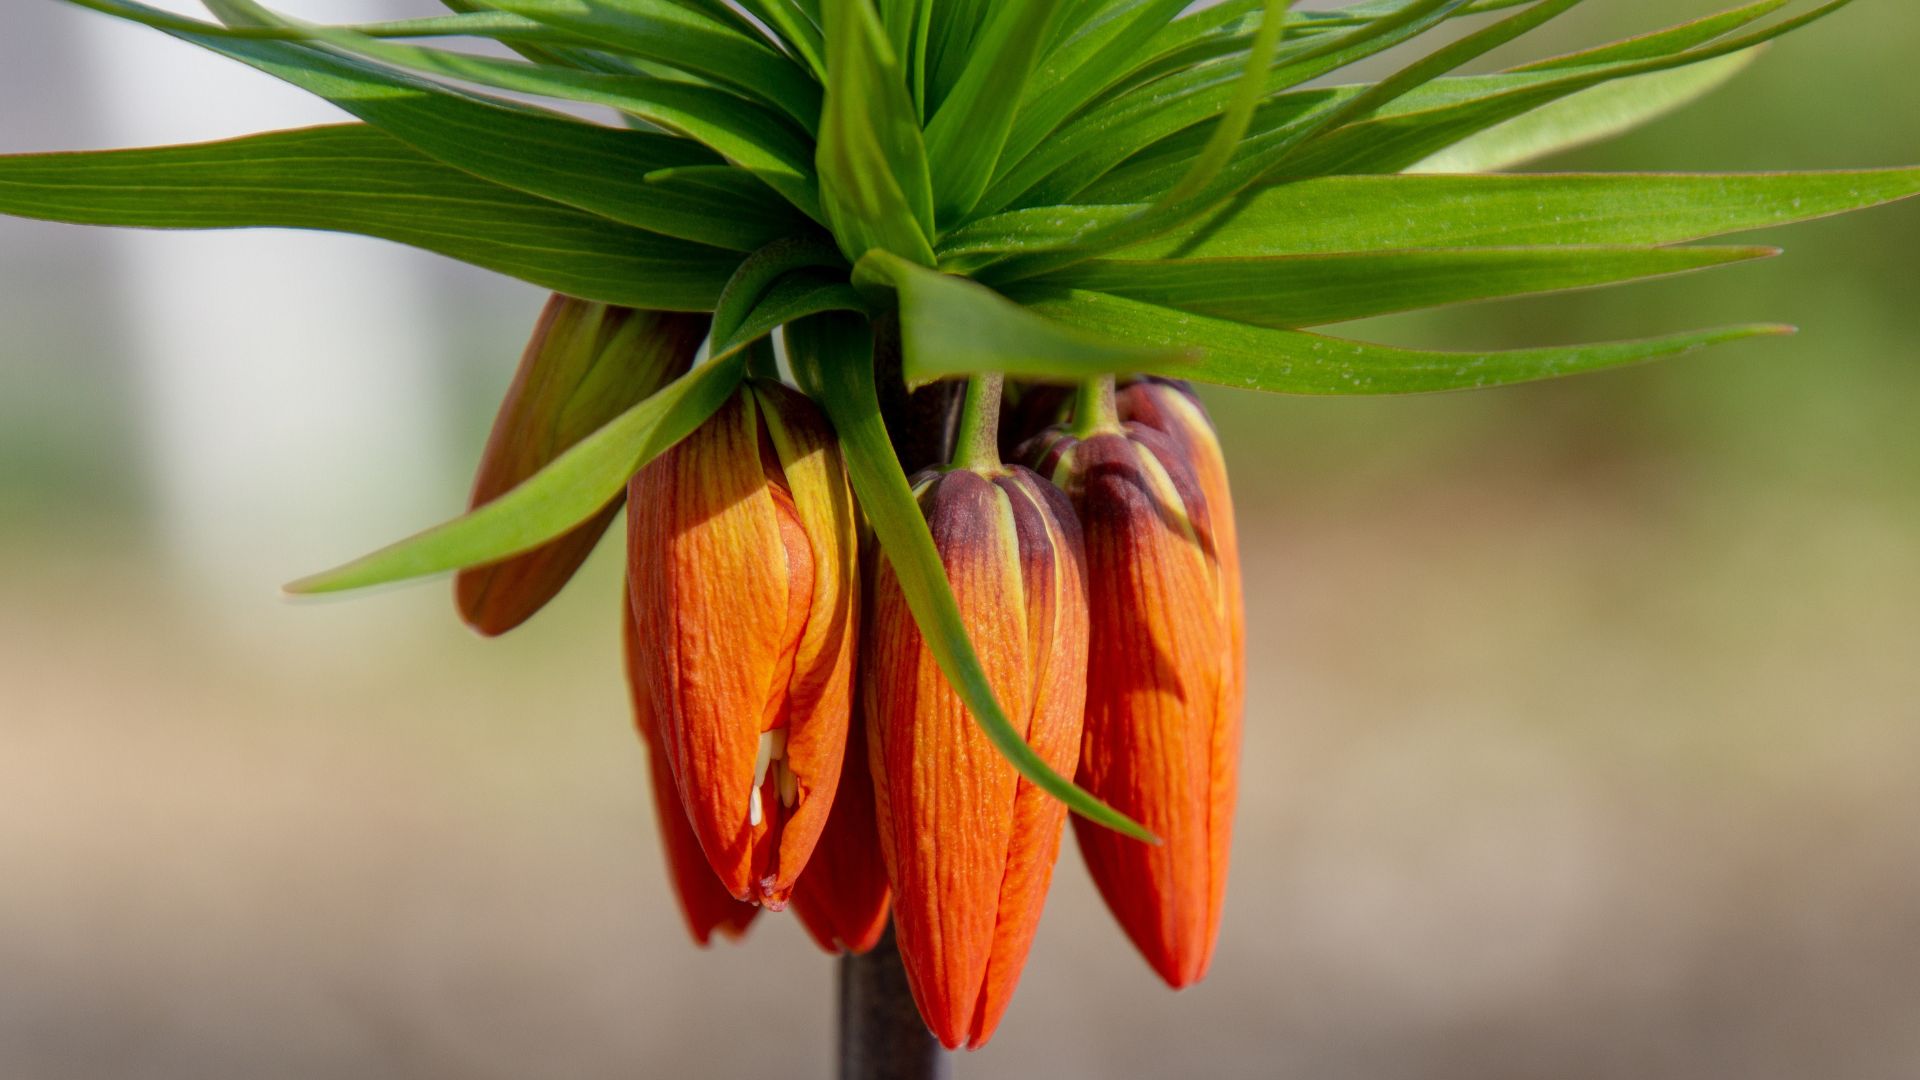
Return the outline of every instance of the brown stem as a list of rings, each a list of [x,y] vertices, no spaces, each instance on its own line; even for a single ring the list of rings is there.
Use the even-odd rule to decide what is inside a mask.
[[[879,944],[865,955],[843,957],[839,962],[839,1080],[941,1080],[948,1075],[948,1057],[923,1022],[912,999],[894,940],[893,929],[890,924]]]

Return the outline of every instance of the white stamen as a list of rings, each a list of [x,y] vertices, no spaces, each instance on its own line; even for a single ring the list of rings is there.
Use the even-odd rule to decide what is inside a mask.
[[[783,807],[791,808],[797,800],[797,776],[788,766],[783,758],[776,768],[775,773],[780,800]]]
[[[752,789],[750,794],[748,819],[750,826],[757,827],[762,824],[764,817],[761,789],[757,786]]]
[[[759,737],[757,753],[754,769],[753,785],[756,789],[764,783],[769,764],[775,755],[773,737],[775,732],[762,732]]]

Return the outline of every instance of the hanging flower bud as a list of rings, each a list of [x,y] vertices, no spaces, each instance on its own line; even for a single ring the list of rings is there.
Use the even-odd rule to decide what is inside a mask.
[[[1227,714],[1236,726],[1230,745],[1238,746],[1237,726],[1242,715],[1245,684],[1245,621],[1241,566],[1233,503],[1229,488],[1225,457],[1212,424],[1190,383],[1148,376],[1118,389],[1115,402],[1120,420],[1136,422],[1171,438],[1205,496],[1219,563],[1222,610],[1226,613],[1230,637],[1227,671],[1230,686]]]
[[[1035,932],[1061,839],[1065,806],[1020,777],[978,728],[926,646],[890,566],[882,560],[876,571],[863,677],[881,840],[893,886],[897,939],[913,996],[933,1033],[948,1047],[985,1045],[1009,1001]],[[921,474],[917,489],[920,504],[994,693],[1019,731],[1050,766],[1070,775],[1077,755],[1084,698],[1087,631],[1083,554],[1079,529],[1063,495],[1025,468]]]
[[[816,848],[795,885],[791,908],[818,945],[828,953],[866,953],[878,943],[888,921],[891,894],[879,842],[864,720],[856,715],[849,727],[847,750],[831,812]]]
[[[695,835],[722,884],[738,899],[783,908],[824,827],[836,792],[846,744],[857,588],[854,566],[853,506],[837,444],[812,402],[782,385],[755,380],[736,393],[705,423],[638,473],[629,486],[629,575],[639,650],[636,680],[650,693],[663,747]]]
[[[760,910],[758,906],[738,900],[728,892],[715,875],[694,835],[672,776],[652,711],[651,696],[638,680],[640,641],[634,626],[631,604],[624,590],[621,598],[624,654],[636,725],[646,746],[653,798],[670,876],[687,926],[697,945],[706,946],[716,931],[728,939],[740,938]]]
[[[1091,632],[1085,731],[1077,779],[1082,787],[1163,838],[1162,845],[1147,845],[1076,819],[1076,834],[1094,880],[1116,918],[1155,970],[1175,988],[1203,978],[1217,936],[1237,775],[1239,720],[1234,676],[1237,608],[1227,604],[1219,541],[1207,498],[1179,443],[1142,423],[1113,423],[1082,439],[1056,429],[1028,446],[1029,458],[1070,495],[1086,534]]]
[[[499,411],[476,476],[469,505],[479,507],[518,485],[589,434],[687,370],[708,330],[708,315],[634,310],[554,294],[544,309]],[[456,578],[456,602],[464,621],[489,637],[509,631],[533,615],[565,585],[591,551],[621,507],[618,498],[589,521],[535,549],[494,564],[461,571]]]

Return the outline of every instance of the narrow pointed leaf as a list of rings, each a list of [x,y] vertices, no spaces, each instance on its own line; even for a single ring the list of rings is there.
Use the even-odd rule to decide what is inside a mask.
[[[1636,341],[1474,353],[1426,351],[1373,344],[1289,330],[1277,330],[1186,313],[1098,293],[1072,292],[1035,302],[1035,311],[1067,324],[1144,343],[1199,349],[1200,357],[1180,370],[1181,378],[1246,389],[1302,395],[1394,395],[1483,388],[1571,375],[1682,355],[1712,345],[1753,337],[1791,334],[1792,327],[1768,324],[1731,327]]]
[[[1778,254],[1777,249],[1761,247],[1582,247],[1574,248],[1492,248],[1473,250],[1413,250],[1355,254],[1151,261],[1095,260],[1015,286],[1009,293],[1017,300],[1031,300],[1061,288],[1092,290],[1186,311],[1276,328],[1315,326],[1422,308],[1612,284],[1699,269]]]
[[[373,127],[342,125],[260,135],[201,145],[82,153],[0,157],[0,213],[88,224],[187,229],[282,227],[356,233],[414,246],[585,299],[670,310],[709,310],[740,257],[738,253],[646,232],[486,181],[440,163]]]
[[[946,376],[994,371],[1062,379],[1081,379],[1114,372],[1176,370],[1188,357],[1178,349],[1145,348],[1055,324],[977,283],[921,267],[883,252],[874,252],[855,267],[855,283],[891,289],[897,297],[903,347],[903,368],[909,386]]]
[[[159,27],[172,35],[246,64],[310,92],[448,164],[494,182],[656,232],[745,251],[787,234],[802,217],[778,198],[743,204],[718,198],[707,188],[648,183],[646,176],[666,168],[720,163],[717,155],[691,141],[667,136],[608,128],[529,108],[458,92],[303,43],[235,38],[217,26],[198,32],[175,28],[181,17],[129,0],[88,0],[125,18]]]
[[[1715,90],[1743,71],[1755,57],[1754,50],[1673,70],[1625,78],[1581,91],[1475,134],[1411,166],[1407,171],[1418,173],[1462,173],[1494,171],[1619,135],[1678,109]]]
[[[1062,0],[1026,0],[989,7],[986,21],[973,41],[965,69],[925,128],[926,152],[932,179],[935,221],[957,221],[973,208],[988,185],[1012,125],[1025,82],[1039,58],[1050,27],[1059,13]]]
[[[850,261],[873,249],[886,250],[929,266],[933,262],[930,241],[933,231],[932,193],[918,115],[908,92],[899,61],[894,57],[868,0],[827,0],[825,15],[830,77],[816,158],[826,218]]]
[[[322,28],[306,28],[316,39],[374,61],[433,76],[455,78],[499,89],[609,107],[695,140],[765,183],[808,216],[818,215],[818,196],[812,173],[811,148],[803,134],[779,118],[744,100],[719,89],[657,78],[589,72],[385,42]]]
[[[1155,842],[1153,835],[1058,774],[1023,740],[998,702],[962,619],[937,549],[889,440],[881,414],[873,372],[870,335],[863,321],[828,317],[797,322],[786,331],[789,350],[802,381],[827,412],[840,439],[853,487],[881,549],[891,564],[921,633],[949,682],[993,744],[1023,776],[1088,819],[1145,841]]]
[[[1105,259],[1242,258],[1287,255],[1393,251],[1419,245],[1460,248],[1566,245],[1666,245],[1808,220],[1920,195],[1920,168],[1796,173],[1674,174],[1545,174],[1502,176],[1401,175],[1337,176],[1279,184],[1253,191],[1205,220],[1162,238],[1108,254]],[[998,253],[1050,249],[1071,236],[1134,212],[1132,207],[1067,207],[1017,211],[982,220],[948,238],[942,245],[942,265],[963,265]]]
[[[1205,258],[1393,250],[1419,244],[1450,248],[1556,245],[1637,245],[1674,244],[1811,219],[1907,198],[1920,192],[1920,168],[1797,173],[1669,174],[1541,174],[1502,176],[1342,176],[1282,184],[1260,190],[1208,220],[1173,235],[1112,254],[1113,258]]]
[[[651,62],[677,68],[733,88],[783,112],[811,132],[820,116],[821,87],[795,60],[756,37],[692,9],[664,0],[488,0],[488,5],[626,52]]]

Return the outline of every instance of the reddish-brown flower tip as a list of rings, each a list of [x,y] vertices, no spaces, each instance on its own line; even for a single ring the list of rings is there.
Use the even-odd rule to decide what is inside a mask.
[[[837,444],[817,409],[800,394],[775,383],[754,381],[735,394],[707,422],[636,475],[629,487],[629,576],[636,628],[643,647],[636,659],[637,680],[650,695],[663,746],[691,826],[716,874],[734,897],[780,909],[786,902],[826,823],[838,784],[847,734],[857,589],[854,567],[853,506]]]
[[[1043,471],[1069,492],[1086,534],[1091,622],[1086,718],[1078,783],[1164,839],[1156,847],[1076,819],[1076,834],[1094,880],[1116,918],[1155,970],[1173,987],[1187,986],[1205,976],[1217,934],[1236,784],[1239,723],[1236,683],[1236,618],[1220,557],[1220,538],[1206,495],[1179,442],[1139,421],[1081,440],[1055,430],[1028,449]]]
[[[628,599],[624,591],[621,598],[624,652],[636,726],[646,746],[655,809],[673,888],[689,930],[696,943],[705,948],[715,932],[731,940],[741,937],[760,910],[758,906],[735,899],[719,881],[708,862],[692,830],[671,773],[652,712],[651,697],[636,678],[640,645]]]
[[[830,953],[864,953],[872,949],[883,935],[889,914],[891,893],[879,844],[864,722],[857,715],[850,725],[846,756],[830,815],[810,860],[797,880],[792,895],[792,909],[819,947]]]
[[[944,1046],[985,1045],[1007,1006],[1032,941],[1059,848],[1065,806],[1021,778],[976,725],[927,649],[889,565],[881,559],[875,573],[862,679],[882,848],[894,890],[895,928],[909,983],[923,1017]],[[1085,689],[1087,620],[1081,532],[1063,495],[1027,469],[1013,468],[985,474],[962,470],[920,477],[919,501],[994,692],[1023,736],[1054,769],[1071,774],[1078,751]]]
[[[587,435],[687,370],[708,330],[708,315],[633,310],[554,294],[542,314],[499,411],[475,479],[470,505],[478,507],[518,485]],[[464,570],[456,576],[456,602],[462,618],[479,633],[496,636],[518,626],[545,605],[575,573],[619,510],[618,498],[594,518],[538,548],[491,565]]]

